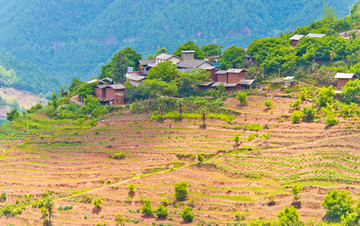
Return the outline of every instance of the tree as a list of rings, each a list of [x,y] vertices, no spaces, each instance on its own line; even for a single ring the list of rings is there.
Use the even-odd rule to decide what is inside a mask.
[[[95,207],[96,208],[100,209],[98,208],[100,208],[103,201],[101,196],[97,197],[99,198],[94,199],[92,203]]]
[[[360,81],[359,79],[355,79],[357,80],[347,82],[347,83],[342,89],[341,95],[347,103],[353,102],[355,103],[359,102],[360,88]]]
[[[175,186],[175,195],[176,199],[178,199],[180,201],[186,200],[185,199],[188,193],[187,189],[188,183],[184,182],[180,182],[182,183],[175,183],[174,188]]]
[[[95,97],[91,95],[89,95],[84,99],[85,107],[86,114],[91,114],[97,117],[103,114],[107,113],[107,109],[100,104],[99,100]]]
[[[273,109],[273,106],[272,101],[274,100],[270,99],[267,99],[264,103],[264,105],[268,108]]]
[[[206,81],[209,81],[209,73],[205,71],[207,70],[201,69],[197,70],[197,72],[195,69],[191,71],[186,71],[182,73],[180,73],[176,79],[176,81],[179,87],[178,92],[178,96],[189,96],[194,95],[194,89],[200,84]]]
[[[284,210],[280,211],[277,215],[279,219],[279,225],[282,226],[297,226],[304,225],[303,222],[301,222],[299,218],[299,214],[295,208],[291,206],[292,207],[285,207]]]
[[[351,212],[351,208],[353,201],[352,197],[349,192],[345,190],[341,190],[340,192],[336,189],[333,190],[328,192],[323,201],[322,200],[322,205],[327,211],[327,215],[328,215],[334,220],[339,220],[343,217],[346,217],[347,213]]]
[[[298,110],[294,110],[296,111],[293,111],[291,117],[291,121],[294,123],[299,123],[303,117],[303,112]]]
[[[163,62],[158,64],[150,70],[147,76],[147,80],[158,80],[166,82],[170,82],[175,80],[179,75],[179,73],[175,64],[174,64],[170,61],[166,61],[168,62]]]
[[[155,57],[163,53],[167,53],[168,52],[166,48],[164,47],[160,48],[158,45],[157,50],[157,52],[156,53],[152,55],[148,55],[146,58],[146,60],[150,60],[155,59]]]
[[[298,195],[303,189],[303,186],[302,185],[296,186],[298,185],[294,185],[292,188],[292,192],[294,196],[294,201],[296,202],[302,197]]]
[[[230,47],[224,51],[223,55],[220,59],[219,57],[218,64],[220,65],[221,69],[226,70],[232,68],[239,68],[244,66],[243,61],[243,59],[245,55],[245,50],[236,46],[232,46]]]
[[[193,50],[195,51],[194,56],[195,59],[202,59],[202,58],[204,55],[203,49],[202,51],[199,46],[200,45],[196,45],[193,41],[189,41],[179,46],[175,52],[172,54],[180,57],[181,55],[181,51],[188,50]]]
[[[149,215],[153,215],[153,211],[152,207],[151,202],[150,200],[145,200],[144,199],[142,208],[141,211],[142,209],[142,214]]]
[[[84,98],[85,98],[90,95],[94,96],[94,87],[98,85],[98,82],[93,82],[95,83],[84,83],[77,89],[77,93],[79,97],[83,99]]]
[[[5,114],[7,115],[6,118],[7,120],[12,121],[19,117],[20,117],[20,115],[18,111],[18,109],[14,109],[9,112]]]
[[[333,21],[337,19],[335,12],[335,9],[329,6],[329,8],[327,5],[324,0],[323,4],[324,12],[324,16],[323,20],[327,22],[335,22]]]
[[[79,78],[74,78],[73,77],[72,82],[68,88],[70,94],[76,93],[79,88],[83,83],[84,82],[81,82]]]
[[[54,107],[55,111],[56,110],[60,103],[59,103],[56,93],[54,93],[53,92],[52,97],[49,103],[49,104]]]
[[[47,211],[49,219],[48,225],[52,225],[51,222],[51,218],[53,209],[55,205],[53,199],[51,197],[47,197],[43,199],[44,203],[43,201],[43,207],[42,212],[43,212]]]
[[[314,120],[315,116],[315,110],[311,107],[304,107],[303,110],[304,116],[303,114],[303,119],[308,122],[312,122]]]
[[[211,44],[202,46],[201,49],[204,53],[204,57],[216,56],[221,55],[223,46],[217,45],[214,43]]]
[[[247,94],[245,92],[239,91],[236,93],[236,99],[240,101],[240,103],[244,104],[244,105],[248,102],[247,98]]]
[[[155,211],[156,216],[159,218],[166,218],[168,215],[168,208],[164,206],[160,203],[156,210]]]
[[[316,98],[316,101],[320,108],[321,107],[327,106],[327,104],[329,104],[333,102],[335,94],[335,88],[334,90],[331,84],[329,87],[323,87],[320,89]]]
[[[146,79],[143,85],[143,87],[148,88],[150,91],[150,93],[155,93],[159,95],[163,95],[172,96],[176,94],[178,88],[175,81],[167,82],[161,80],[155,79],[156,80]]]
[[[192,222],[194,218],[194,213],[192,212],[192,208],[190,207],[186,207],[181,211],[180,215],[182,218],[184,222]]]
[[[325,116],[325,124],[329,127],[333,126],[337,124],[338,124],[339,121],[335,118],[335,114],[332,112],[331,111],[327,111],[326,115]]]
[[[136,52],[135,50],[130,47],[126,47],[120,52],[123,52],[125,56],[128,60],[129,62],[129,66],[134,68],[134,70],[138,70],[139,62],[140,59],[142,59],[142,55],[141,54]]]
[[[130,66],[130,63],[126,56],[124,52],[120,51],[115,55],[111,72],[112,76],[110,77],[116,82],[124,82],[125,80],[125,75],[129,66]]]

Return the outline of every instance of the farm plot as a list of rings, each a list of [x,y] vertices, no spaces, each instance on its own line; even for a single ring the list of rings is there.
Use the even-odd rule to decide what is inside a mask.
[[[265,97],[250,96],[248,106],[239,106],[234,98],[227,99],[225,107],[238,113],[233,122],[229,123],[215,119],[206,119],[207,129],[199,129],[202,120],[184,120],[180,122],[166,120],[162,123],[151,121],[147,115],[113,115],[99,122],[96,127],[79,129],[69,121],[55,123],[43,133],[28,139],[25,143],[7,149],[0,161],[0,189],[3,190],[8,184],[9,202],[14,204],[19,196],[30,195],[32,200],[39,198],[48,189],[57,197],[54,223],[64,225],[75,225],[94,224],[105,221],[113,225],[116,214],[123,213],[129,224],[180,224],[182,220],[178,213],[186,206],[191,206],[195,214],[194,223],[227,225],[235,222],[234,213],[240,212],[242,221],[247,223],[251,219],[262,219],[275,218],[277,212],[293,202],[291,191],[292,185],[305,185],[301,200],[300,216],[305,220],[312,218],[321,219],[325,213],[321,203],[327,191],[333,188],[347,188],[355,197],[358,192],[360,157],[357,152],[360,147],[356,142],[359,138],[357,127],[358,120],[341,120],[340,124],[328,129],[320,122],[293,124],[287,118],[291,111],[289,104],[294,99],[282,98],[274,98],[274,108],[271,113],[264,105]],[[168,205],[169,215],[166,219],[159,220],[155,218],[144,217],[140,212],[143,199],[150,199],[154,209],[161,203]],[[40,224],[41,215],[39,210],[28,207],[22,214],[15,218],[0,218],[0,223],[31,224]],[[174,183],[187,182],[189,193],[185,201],[176,201],[174,195]],[[100,196],[104,199],[101,209],[95,209],[90,200]],[[135,194],[129,198],[129,184],[136,184]],[[206,159],[201,165],[197,163],[197,154],[202,154]],[[274,196],[275,203],[270,205],[269,196]],[[239,140],[235,143],[233,134],[238,134]],[[67,211],[62,209],[68,205]]]

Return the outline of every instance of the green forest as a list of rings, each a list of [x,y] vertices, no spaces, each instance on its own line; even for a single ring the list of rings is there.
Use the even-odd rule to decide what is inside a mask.
[[[1,64],[7,71],[13,69],[19,78],[16,87],[40,93],[51,90],[52,85],[59,87],[70,83],[72,77],[78,77],[84,80],[100,75],[101,66],[109,62],[113,53],[128,46],[134,49],[145,57],[156,52],[157,46],[166,48],[173,53],[179,45],[189,40],[193,40],[196,44],[203,45],[215,43],[226,48],[232,45],[247,47],[253,40],[265,37],[270,37],[308,24],[312,21],[322,17],[322,8],[323,0],[267,1],[262,0],[228,1],[212,0],[205,3],[199,0],[193,1],[158,1],[102,0],[94,2],[83,0],[73,2],[64,0],[60,1],[50,0],[45,4],[41,1],[22,1],[18,0],[10,1],[0,0],[0,47],[4,48],[17,58],[10,57],[6,54],[1,54],[0,58]],[[337,17],[341,18],[350,13],[350,7],[356,0],[334,0],[326,2],[336,10]],[[47,79],[47,87],[43,85],[39,78]],[[58,84],[50,75],[54,76],[59,80]],[[17,64],[8,62],[16,59]],[[29,86],[29,79],[33,82]]]

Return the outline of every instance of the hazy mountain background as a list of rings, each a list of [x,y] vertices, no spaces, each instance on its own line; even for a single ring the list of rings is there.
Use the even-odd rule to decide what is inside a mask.
[[[72,77],[78,77],[82,79],[89,79],[99,74],[101,65],[105,64],[116,51],[128,46],[143,54],[143,58],[156,52],[156,47],[166,47],[171,53],[181,44],[189,40],[201,45],[215,43],[228,47],[234,45],[245,47],[255,39],[272,36],[295,29],[299,26],[307,25],[314,20],[322,18],[323,14],[323,0],[163,0],[60,0],[0,0],[0,49],[0,64],[7,70],[13,69],[16,73],[17,80],[7,85],[39,93],[45,93],[70,82]],[[327,4],[335,8],[338,17],[343,17],[350,14],[350,9],[355,0],[326,0]]]

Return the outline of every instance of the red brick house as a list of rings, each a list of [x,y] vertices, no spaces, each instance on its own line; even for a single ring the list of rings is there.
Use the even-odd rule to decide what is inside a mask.
[[[354,81],[357,77],[358,79],[358,75],[357,75],[354,73],[337,73],[334,78],[337,79],[337,89],[340,90],[341,90],[341,88],[345,86],[350,80]]]
[[[104,105],[123,105],[125,102],[124,98],[124,94],[126,90],[125,86],[121,84],[115,84],[111,85],[100,85],[96,86],[94,90],[95,92],[95,97],[98,98],[100,103]]]

